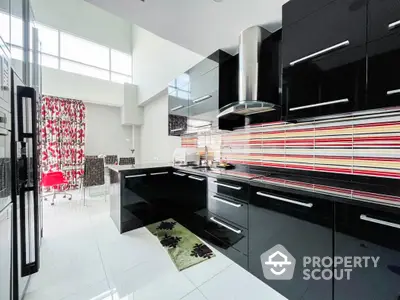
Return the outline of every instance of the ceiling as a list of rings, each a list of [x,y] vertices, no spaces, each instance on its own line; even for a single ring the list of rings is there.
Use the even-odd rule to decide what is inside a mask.
[[[143,28],[161,37],[202,55],[207,56],[219,48],[233,54],[237,53],[238,38],[241,31],[254,25],[259,25],[272,32],[281,27],[281,15],[282,5],[288,0],[223,0],[219,3],[212,0],[147,0],[143,2],[139,0],[86,0]]]

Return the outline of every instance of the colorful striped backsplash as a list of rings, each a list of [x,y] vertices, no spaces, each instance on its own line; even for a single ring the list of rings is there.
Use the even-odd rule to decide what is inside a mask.
[[[296,124],[283,122],[252,125],[229,132],[210,133],[209,135],[182,137],[182,147],[198,147],[201,152],[206,144],[216,159],[239,164],[336,173],[392,178],[400,179],[400,113],[395,111],[387,111],[374,117],[354,116],[326,121],[318,121]]]

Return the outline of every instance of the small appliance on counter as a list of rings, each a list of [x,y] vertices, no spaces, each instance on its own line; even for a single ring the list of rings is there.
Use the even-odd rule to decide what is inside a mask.
[[[235,166],[229,163],[223,162],[221,162],[217,164],[217,168],[228,170],[234,169],[235,167]]]
[[[198,153],[196,148],[176,148],[173,154],[173,161],[174,165],[193,165],[198,163],[199,161],[199,153]]]

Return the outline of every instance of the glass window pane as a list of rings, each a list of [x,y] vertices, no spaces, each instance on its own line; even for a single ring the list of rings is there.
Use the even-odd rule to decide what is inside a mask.
[[[111,49],[111,71],[112,71],[128,75],[132,75],[132,62],[131,55]]]
[[[23,52],[22,48],[17,47],[12,45],[11,50],[11,54],[12,58],[18,60],[22,61],[23,59]]]
[[[4,12],[1,9],[0,12],[0,35],[5,43],[9,44],[10,40],[10,20],[9,15]]]
[[[130,76],[120,75],[122,74],[111,73],[111,81],[118,83],[132,83],[132,78]]]
[[[60,64],[61,70],[62,70],[74,73],[88,76],[106,80],[109,80],[109,71],[99,69],[95,67],[86,66],[79,63],[72,62],[65,60],[61,59],[61,66]]]
[[[109,69],[109,48],[100,45],[65,33],[61,32],[61,50],[61,57],[101,68]]]
[[[39,56],[39,60],[41,61],[41,65],[47,67],[51,68],[58,69],[58,59],[57,57],[49,56],[51,55],[42,54],[40,58]]]
[[[11,17],[11,32],[12,30],[11,37],[11,44],[16,45],[22,47],[23,45],[23,24],[22,19],[12,16]]]
[[[39,36],[39,40],[41,44],[40,51],[44,53],[50,54],[58,56],[58,31],[54,29],[45,26],[37,23],[36,26],[38,29]]]

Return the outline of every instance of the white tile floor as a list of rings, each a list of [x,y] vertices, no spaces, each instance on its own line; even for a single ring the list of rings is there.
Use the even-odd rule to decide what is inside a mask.
[[[88,208],[81,205],[79,193],[74,193],[73,201],[69,202],[64,199],[57,200],[54,207],[45,202],[44,209],[44,237],[41,249],[41,270],[33,276],[24,300],[140,300],[162,300],[203,300],[256,299],[281,300],[286,299],[266,285],[214,249],[216,257],[181,272],[177,270],[166,252],[155,237],[143,228],[120,235],[109,216],[108,203],[101,197],[91,197]]]

